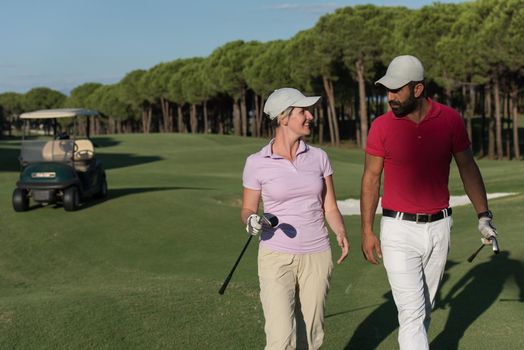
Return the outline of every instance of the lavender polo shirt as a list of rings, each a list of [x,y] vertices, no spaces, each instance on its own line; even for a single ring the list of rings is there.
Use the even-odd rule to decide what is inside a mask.
[[[260,191],[265,212],[277,215],[280,224],[275,228],[265,228],[260,237],[260,245],[270,250],[288,253],[308,253],[325,251],[330,248],[327,228],[324,222],[323,199],[324,177],[332,175],[333,171],[327,155],[323,150],[307,145],[301,140],[298,148],[294,163],[276,154],[272,154],[272,144],[274,139],[257,153],[251,155],[247,158],[243,174],[243,186],[248,189]]]

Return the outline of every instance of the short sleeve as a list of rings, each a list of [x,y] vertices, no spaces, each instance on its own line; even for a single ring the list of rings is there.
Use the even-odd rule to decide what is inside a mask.
[[[374,156],[385,157],[386,152],[385,152],[383,139],[380,125],[377,120],[372,123],[367,139],[366,144],[365,151],[369,154]]]
[[[469,148],[471,143],[468,136],[465,126],[464,120],[459,113],[455,111],[452,116],[453,140],[453,153],[458,153],[463,151]]]
[[[253,155],[247,158],[244,168],[242,177],[243,183],[243,187],[254,190],[261,190],[261,184],[257,177],[256,163],[253,158]]]
[[[322,150],[321,149],[320,155],[321,159],[321,163],[322,167],[323,177],[325,177],[329,176],[333,174],[333,169],[330,162],[329,158],[326,152]]]

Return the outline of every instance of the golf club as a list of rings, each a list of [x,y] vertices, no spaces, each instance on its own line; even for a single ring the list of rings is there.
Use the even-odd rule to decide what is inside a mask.
[[[232,269],[224,281],[221,287],[218,292],[221,295],[223,295],[231,279],[233,274],[249,244],[253,236],[254,235],[249,235],[249,237],[241,252],[234,265]],[[259,223],[264,226],[271,227],[276,227],[278,224],[278,219],[276,216],[269,213],[264,213],[261,217]]]
[[[497,239],[494,236],[491,237],[493,252],[496,254],[498,254],[500,250],[499,251],[499,247]],[[483,247],[484,249],[485,244],[483,244],[466,260],[471,263],[482,249]]]

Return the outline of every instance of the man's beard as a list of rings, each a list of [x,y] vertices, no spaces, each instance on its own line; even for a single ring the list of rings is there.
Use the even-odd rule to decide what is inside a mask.
[[[411,92],[409,97],[405,102],[401,103],[400,101],[396,100],[389,101],[389,104],[392,110],[392,111],[397,118],[401,118],[411,113],[417,108],[418,104],[418,99],[413,96],[415,95]]]

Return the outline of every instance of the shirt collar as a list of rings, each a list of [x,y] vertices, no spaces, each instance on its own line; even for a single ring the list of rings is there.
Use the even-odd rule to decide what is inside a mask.
[[[261,151],[261,155],[266,158],[278,159],[282,159],[284,157],[282,157],[277,154],[273,154],[272,151],[272,146],[275,141],[275,139],[271,139],[269,143],[265,146],[263,147]],[[298,148],[296,153],[297,157],[299,154],[307,152],[309,150],[309,146],[302,140],[300,138]]]

